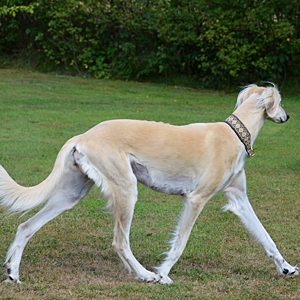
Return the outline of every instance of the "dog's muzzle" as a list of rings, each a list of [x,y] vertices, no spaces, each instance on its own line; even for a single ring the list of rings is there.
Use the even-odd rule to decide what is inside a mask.
[[[284,123],[288,121],[290,118],[290,117],[286,112],[286,118],[284,121],[282,118],[280,123]]]

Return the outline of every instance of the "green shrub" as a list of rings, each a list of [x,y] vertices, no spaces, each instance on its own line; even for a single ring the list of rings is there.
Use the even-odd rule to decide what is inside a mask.
[[[0,53],[12,53],[17,50],[32,49],[63,69],[72,69],[78,73],[91,73],[97,78],[107,78],[115,76],[125,79],[132,78],[148,78],[152,76],[161,76],[170,77],[176,74],[197,76],[204,85],[211,85],[240,84],[263,80],[279,82],[289,77],[299,76],[300,33],[299,29],[300,5],[298,1],[292,0],[259,1],[241,0],[199,0],[133,0],[79,1],[71,0],[57,1],[43,0],[36,2],[16,0],[14,1],[2,1],[0,36]]]

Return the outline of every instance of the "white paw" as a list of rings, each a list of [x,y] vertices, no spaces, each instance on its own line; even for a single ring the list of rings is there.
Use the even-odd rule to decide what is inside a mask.
[[[20,276],[17,275],[15,279],[13,275],[12,277],[12,271],[11,267],[12,268],[10,263],[8,263],[7,266],[6,274],[5,274],[7,278],[7,279],[2,282],[9,283],[17,283],[21,284],[21,282],[18,277]]]
[[[2,282],[7,283],[16,283],[21,284],[21,281],[18,279],[13,279],[12,277],[8,277],[7,279]]]
[[[172,280],[167,276],[163,277],[162,276],[159,282],[162,284],[172,284],[173,282],[173,280]]]
[[[282,273],[282,275],[286,275],[284,276],[292,278],[294,277],[298,275],[299,275],[299,268],[297,266],[293,267],[292,266],[289,268],[283,268]]]
[[[162,276],[158,274],[151,272],[147,272],[149,273],[142,275],[144,276],[137,276],[136,279],[140,279],[146,282],[159,282],[161,280]]]

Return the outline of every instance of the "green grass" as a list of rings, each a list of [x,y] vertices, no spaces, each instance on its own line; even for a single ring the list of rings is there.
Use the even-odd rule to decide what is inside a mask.
[[[208,203],[196,223],[184,253],[169,275],[175,282],[169,286],[140,282],[126,272],[111,246],[113,234],[113,217],[101,209],[105,204],[94,187],[89,195],[74,209],[61,215],[38,231],[26,246],[20,268],[21,285],[10,285],[0,284],[1,299],[300,299],[299,278],[285,280],[277,276],[275,268],[263,251],[249,236],[234,214],[220,212],[221,207],[226,204],[226,198],[220,194]],[[85,131],[100,122],[108,119],[127,118],[153,120],[180,125],[196,122],[222,121],[232,113],[237,95],[152,84],[88,79],[0,69],[0,162],[18,183],[29,186],[39,183],[51,172],[58,151],[69,138]],[[282,126],[267,121],[254,145],[257,155],[246,162],[248,194],[255,211],[288,262],[295,265],[300,262],[299,227],[299,205],[300,143],[299,136],[300,96],[283,96],[284,107],[292,119]],[[181,198],[156,193],[139,185],[139,200],[136,206],[131,233],[131,247],[138,260],[149,269],[160,264],[161,258],[160,254],[168,250],[169,239],[182,205]],[[16,216],[2,219],[0,223],[0,261],[4,261],[6,252],[13,239],[18,225],[26,220],[36,212],[32,212],[20,219]]]

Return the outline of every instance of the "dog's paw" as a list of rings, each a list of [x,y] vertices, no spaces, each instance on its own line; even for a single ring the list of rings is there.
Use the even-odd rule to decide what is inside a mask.
[[[6,275],[7,279],[2,282],[7,283],[17,283],[21,284],[21,282],[18,278],[14,278],[14,276],[12,274],[12,269],[11,264],[8,263],[6,267],[7,267],[5,275]]]
[[[296,265],[295,267],[290,266],[289,268],[287,267],[283,268],[282,272],[282,276],[283,275],[287,277],[292,278],[298,275],[299,275],[299,269]]]
[[[168,276],[164,277],[162,276],[160,280],[158,281],[162,284],[172,284],[173,283],[173,279],[172,281]]]
[[[7,276],[7,279],[2,282],[7,283],[11,283],[9,284],[16,283],[21,284],[21,281],[18,279],[14,279],[13,277],[9,276]]]
[[[160,267],[156,267],[154,268],[157,274],[161,274],[158,276],[160,276],[160,280],[158,282],[162,284],[172,284],[173,282],[174,281],[170,279],[168,275],[168,273],[162,266]]]
[[[151,272],[147,272],[147,274],[144,274],[140,276],[137,276],[136,279],[139,279],[146,282],[153,282],[155,283],[160,281],[162,277],[161,275]]]

